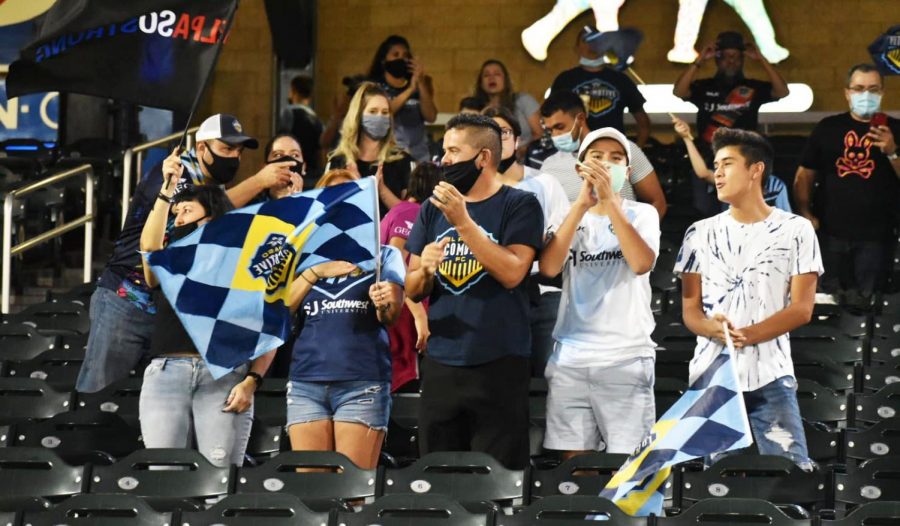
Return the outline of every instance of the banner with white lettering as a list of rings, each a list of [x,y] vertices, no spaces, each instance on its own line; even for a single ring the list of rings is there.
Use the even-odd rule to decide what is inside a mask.
[[[56,4],[48,11],[37,39],[21,51],[19,59],[12,64],[7,79],[7,93],[9,97],[48,91],[64,91],[124,100],[144,105],[188,112],[212,67],[218,44],[227,38],[226,21],[239,0],[68,0]]]

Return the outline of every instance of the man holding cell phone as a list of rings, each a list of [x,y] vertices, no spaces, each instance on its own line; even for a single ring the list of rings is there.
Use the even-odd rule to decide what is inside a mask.
[[[812,222],[822,242],[826,273],[821,285],[826,292],[837,294],[844,305],[868,310],[873,295],[883,288],[890,255],[891,238],[898,219],[898,198],[900,194],[900,159],[896,139],[900,133],[900,121],[889,117],[880,111],[884,90],[882,74],[872,64],[857,64],[848,72],[845,96],[851,111],[823,119],[813,131],[802,154],[794,185],[794,197],[797,211]],[[817,179],[820,185],[814,194],[812,185]]]

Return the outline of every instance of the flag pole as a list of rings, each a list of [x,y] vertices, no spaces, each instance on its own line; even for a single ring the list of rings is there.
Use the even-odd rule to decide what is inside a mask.
[[[375,282],[377,283],[381,281],[381,246],[380,223],[380,199],[378,193],[378,188],[374,177],[372,177],[373,181],[372,183],[376,190],[373,192],[374,198],[375,216],[373,220],[375,231],[376,246],[375,255]]]
[[[208,85],[218,61],[225,40],[232,28],[232,24],[236,14],[240,0],[234,0],[234,4],[225,21],[225,29],[220,40],[216,44],[213,59],[202,84],[200,89],[194,99],[188,115],[184,130],[178,145],[178,151],[182,150],[186,144],[189,129],[201,99]]]

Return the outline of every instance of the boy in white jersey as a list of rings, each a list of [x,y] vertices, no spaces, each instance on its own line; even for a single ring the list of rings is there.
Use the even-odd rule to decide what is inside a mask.
[[[655,343],[650,339],[654,326],[651,308],[651,291],[648,274],[657,259],[660,238],[659,215],[653,206],[621,198],[618,193],[630,170],[630,147],[625,135],[613,128],[602,128],[588,134],[580,147],[578,172],[585,181],[565,220],[547,244],[540,257],[540,272],[548,277],[563,272],[563,292],[554,333],[555,346],[545,372],[548,383],[546,448],[564,451],[564,459],[596,449],[629,454],[636,449],[655,421],[654,382]]]
[[[774,154],[771,145],[756,132],[722,128],[713,135],[713,149],[715,153],[715,183],[718,199],[730,205],[729,210],[694,224],[687,231],[674,269],[682,278],[683,316],[685,325],[698,336],[695,355],[690,365],[690,381],[696,379],[723,349],[726,325],[736,348],[735,361],[755,442],[760,453],[786,456],[805,469],[812,469],[796,396],[796,385],[790,353],[789,332],[809,322],[813,311],[817,277],[824,272],[818,244],[812,224],[806,219],[767,205],[763,197],[764,180],[770,173]]]

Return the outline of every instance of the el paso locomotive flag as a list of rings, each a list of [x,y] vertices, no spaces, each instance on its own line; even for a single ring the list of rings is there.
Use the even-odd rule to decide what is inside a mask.
[[[6,84],[9,98],[37,92],[60,91],[107,97],[157,107],[187,112],[214,66],[217,48],[227,37],[227,20],[232,19],[239,0],[66,0],[57,2],[45,15],[37,39],[21,51],[19,59],[11,64]]]

